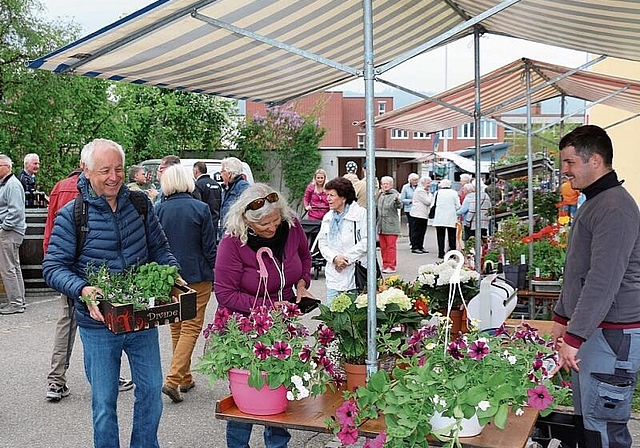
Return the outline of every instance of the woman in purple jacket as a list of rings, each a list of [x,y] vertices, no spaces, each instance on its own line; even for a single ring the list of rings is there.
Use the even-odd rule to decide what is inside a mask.
[[[280,194],[267,185],[256,183],[247,188],[229,210],[224,225],[226,232],[219,245],[215,268],[214,290],[219,307],[247,315],[254,305],[265,303],[269,306],[278,301],[299,301],[303,297],[313,297],[308,289],[310,282],[311,258],[305,233],[294,214]],[[253,424],[228,421],[226,433],[228,447],[243,447],[248,446]],[[266,426],[264,434],[266,448],[285,448],[291,436],[286,429]],[[257,250],[264,247],[271,249],[273,257],[263,255],[262,260],[268,274],[266,285],[267,295],[260,281]]]

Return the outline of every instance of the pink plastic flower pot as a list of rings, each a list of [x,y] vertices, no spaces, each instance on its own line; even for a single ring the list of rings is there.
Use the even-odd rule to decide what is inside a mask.
[[[246,414],[255,415],[272,415],[281,413],[285,411],[288,404],[286,396],[287,390],[283,385],[275,389],[270,389],[266,384],[259,390],[248,385],[249,371],[233,368],[229,372],[229,379],[231,392],[235,403],[240,411]],[[262,376],[267,376],[264,372]]]

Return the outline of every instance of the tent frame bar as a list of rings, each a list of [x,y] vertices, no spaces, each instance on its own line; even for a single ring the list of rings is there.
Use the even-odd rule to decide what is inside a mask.
[[[607,58],[607,55],[602,55],[578,67],[561,74],[533,88],[527,87],[525,92],[515,96],[508,100],[493,107],[485,112],[486,115],[491,115],[497,111],[515,102],[525,98],[536,92],[572,75],[601,61]],[[532,65],[527,59],[527,65],[530,66]]]
[[[194,10],[190,15],[194,18],[215,27],[224,29],[231,32],[272,46],[280,49],[303,57],[328,66],[347,73],[354,76],[361,76],[362,72],[349,66],[345,65],[303,49],[263,36],[220,20],[206,16]]]

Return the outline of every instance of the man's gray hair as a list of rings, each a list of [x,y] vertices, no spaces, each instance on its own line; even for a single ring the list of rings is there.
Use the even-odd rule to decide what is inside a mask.
[[[0,154],[0,162],[2,162],[8,165],[11,170],[13,163],[10,157],[4,154]]]
[[[228,157],[221,160],[221,169],[225,169],[231,176],[238,175],[243,173],[243,166],[241,160],[235,157]]]
[[[39,155],[34,153],[30,153],[24,156],[23,165],[26,169],[28,163],[34,158],[38,158],[39,160]]]
[[[421,177],[416,173],[410,173],[408,176],[408,181],[415,180],[417,180]]]
[[[105,139],[95,139],[84,146],[81,152],[81,162],[90,170],[94,168],[94,164],[93,155],[95,149],[100,146],[106,146],[111,147],[119,151],[122,159],[122,164],[125,165],[125,154],[122,146],[115,142],[111,140]]]

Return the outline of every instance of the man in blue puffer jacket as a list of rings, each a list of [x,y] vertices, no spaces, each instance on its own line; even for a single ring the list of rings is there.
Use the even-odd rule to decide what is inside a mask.
[[[76,260],[76,227],[74,219],[74,203],[70,202],[58,212],[43,265],[43,275],[48,285],[69,297],[75,298],[75,313],[84,351],[85,370],[92,389],[94,445],[100,448],[120,447],[116,408],[121,358],[123,349],[131,364],[132,378],[136,386],[131,443],[130,448],[159,448],[157,432],[162,411],[161,388],[163,382],[157,328],[137,332],[114,335],[104,324],[104,318],[96,304],[88,305],[80,300],[80,296],[96,297],[102,291],[86,282],[85,271],[88,265],[99,266],[105,263],[113,273],[152,261],[164,264],[179,266],[171,252],[166,238],[150,202],[145,224],[129,197],[129,190],[123,183],[125,172],[125,154],[120,145],[110,140],[96,139],[84,147],[81,154],[84,170],[77,181],[80,193],[88,205],[87,225],[89,229],[82,250]]]

